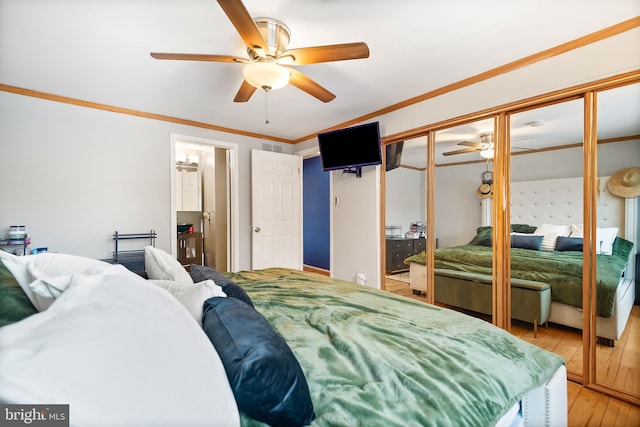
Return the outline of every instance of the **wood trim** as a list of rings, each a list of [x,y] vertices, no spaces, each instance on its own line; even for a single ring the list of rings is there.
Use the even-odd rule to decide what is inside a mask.
[[[494,122],[494,140],[495,146],[494,169],[493,198],[493,228],[492,232],[493,242],[493,265],[492,272],[493,276],[492,291],[492,321],[496,326],[510,331],[510,229],[509,188],[510,175],[509,170],[509,149],[506,135],[508,131],[506,113],[500,113]]]
[[[428,168],[412,167],[414,166],[404,165],[401,164],[400,167],[406,169],[418,171],[424,171]]]
[[[524,150],[516,152],[511,152],[511,157],[515,156],[535,153],[539,153],[558,150],[573,148],[583,147],[583,142],[547,147],[539,149]],[[636,135],[633,135],[597,140],[597,145],[612,143],[636,140],[640,139],[640,134]],[[485,163],[486,159],[479,159],[481,160],[476,160],[439,164],[434,165],[437,167],[446,167],[470,164]],[[418,170],[424,170],[421,168],[407,166],[407,168]]]
[[[263,139],[290,144],[294,143],[292,140],[229,128],[201,122],[169,116],[146,112],[104,104],[58,95],[8,85],[0,84],[0,91],[57,102],[121,114],[174,123],[244,136],[254,138]]]
[[[503,112],[514,113],[574,99],[582,98],[586,91],[600,91],[634,83],[640,83],[640,68],[632,71],[563,89],[490,108],[476,112],[452,118],[389,135],[383,138],[384,143],[416,138],[424,135],[431,130],[440,130],[455,126],[489,118]]]
[[[327,276],[330,276],[330,271],[328,270],[313,266],[307,265],[303,265],[303,271],[312,272],[320,274]]]
[[[620,391],[620,390],[598,384],[589,384],[587,388],[588,388],[619,400],[638,406],[640,406],[640,397],[623,392]]]
[[[505,154],[503,162],[504,181],[503,185],[505,198],[504,209],[504,218],[503,243],[505,250],[503,259],[504,265],[504,275],[502,279],[500,296],[502,297],[502,305],[504,309],[501,313],[503,327],[510,332],[512,319],[511,312],[511,237],[511,224],[510,201],[511,190],[510,186],[511,182],[511,164],[510,135],[510,115],[503,113],[497,116],[496,126],[501,135],[502,142]]]
[[[596,97],[593,92],[586,92],[584,99],[584,152],[583,216],[584,230],[583,240],[584,244],[583,251],[583,280],[582,284],[583,296],[583,385],[587,386],[593,384],[596,376],[596,319],[595,312],[596,298],[594,297],[596,289],[596,249],[592,240],[596,233],[596,222],[597,202],[596,198],[597,182],[597,136],[596,126],[597,114]]]
[[[426,191],[426,255],[425,259],[426,267],[426,284],[427,288],[426,295],[426,301],[431,304],[435,303],[435,279],[434,274],[435,260],[434,256],[435,252],[435,195],[435,131],[432,131],[427,134],[427,172],[425,177],[426,181],[425,185]]]
[[[380,289],[386,290],[386,252],[387,254],[386,245],[386,167],[383,166],[386,165],[386,145],[382,145],[382,158],[380,178],[380,204],[379,209],[380,213],[379,236],[380,260],[379,271],[380,269]]]

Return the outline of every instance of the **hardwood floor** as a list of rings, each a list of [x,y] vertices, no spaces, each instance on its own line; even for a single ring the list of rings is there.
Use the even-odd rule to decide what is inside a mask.
[[[640,407],[616,399],[584,387],[579,384],[568,381],[568,423],[570,427],[595,426],[605,427],[620,426],[636,427],[640,426]],[[567,367],[577,371],[582,371],[582,350],[580,334],[570,330],[566,331],[555,328],[538,328],[538,336],[534,337],[532,328],[527,325],[518,325],[514,324],[511,331],[519,337],[563,356],[567,362]],[[414,295],[407,283],[387,278],[385,285],[387,291],[425,302],[425,295]],[[629,380],[639,382],[638,373],[639,366],[636,360],[632,366],[620,373],[619,378],[612,380],[617,381]],[[617,348],[605,348],[599,349],[598,360],[605,360],[609,358],[621,357],[622,346],[618,344]],[[640,307],[635,306],[634,312],[640,311]]]

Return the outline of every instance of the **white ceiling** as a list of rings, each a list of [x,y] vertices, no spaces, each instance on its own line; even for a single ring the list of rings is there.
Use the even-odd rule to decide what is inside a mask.
[[[0,83],[117,107],[170,116],[273,137],[296,140],[419,95],[602,29],[640,15],[640,2],[636,0],[404,0],[243,0],[252,17],[267,16],[283,21],[291,30],[290,48],[363,41],[370,47],[370,57],[365,59],[299,66],[300,70],[336,95],[336,99],[326,104],[291,86],[268,93],[269,124],[265,124],[265,94],[258,90],[248,103],[234,103],[233,99],[242,81],[242,64],[157,60],[150,57],[149,52],[204,53],[246,56],[246,49],[240,37],[217,2],[211,0],[0,0]]]

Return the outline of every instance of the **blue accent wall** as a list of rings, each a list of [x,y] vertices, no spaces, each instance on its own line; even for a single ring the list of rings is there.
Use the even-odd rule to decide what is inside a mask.
[[[330,172],[322,172],[321,160],[318,156],[303,160],[303,264],[329,270],[330,265]]]

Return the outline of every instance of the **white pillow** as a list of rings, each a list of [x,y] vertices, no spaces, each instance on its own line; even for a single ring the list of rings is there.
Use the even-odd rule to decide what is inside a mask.
[[[98,273],[113,266],[108,263],[99,260],[73,255],[47,252],[39,254],[19,257],[12,255],[13,259],[3,256],[3,260],[20,285],[24,289],[35,308],[39,311],[45,310],[66,290],[69,285],[72,275],[80,273]]]
[[[148,278],[154,280],[167,280],[188,283],[194,283],[191,277],[184,267],[178,262],[178,260],[168,253],[160,249],[150,246],[146,246],[144,250],[145,268]]]
[[[0,402],[11,404],[38,402],[71,405],[69,425],[82,426],[239,426],[239,416],[236,403],[220,358],[201,327],[195,323],[187,311],[168,293],[123,268],[113,268],[99,275],[74,275],[68,288],[49,309],[11,325],[0,328]]]
[[[619,230],[617,227],[596,227],[596,241],[595,245],[597,254],[612,255],[612,247]],[[583,224],[573,224],[572,226],[571,237],[583,237]]]
[[[200,325],[202,324],[203,305],[204,301],[212,297],[227,297],[223,291],[221,286],[216,285],[213,280],[207,280],[196,283],[183,283],[165,280],[149,280],[153,283],[159,286],[167,291],[171,294],[187,309]]]
[[[561,236],[568,237],[571,232],[571,225],[561,225],[545,224],[541,224],[537,228],[533,234],[536,235],[544,235],[541,245],[541,250],[551,251],[555,251],[557,237]]]
[[[583,224],[572,224],[571,226],[571,230],[570,237],[577,237],[582,238],[583,236]]]
[[[596,253],[607,255],[612,255],[612,247],[618,233],[618,227],[597,227],[596,230]]]

